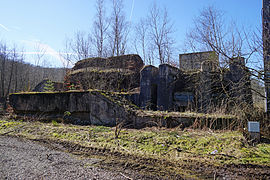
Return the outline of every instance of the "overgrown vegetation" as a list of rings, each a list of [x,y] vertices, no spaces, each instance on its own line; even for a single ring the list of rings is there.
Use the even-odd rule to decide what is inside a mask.
[[[267,177],[270,169],[270,143],[261,143],[251,147],[240,131],[219,131],[186,129],[181,131],[179,128],[170,129],[160,128],[147,128],[139,130],[131,129],[127,129],[120,127],[88,126],[80,126],[63,124],[55,120],[48,123],[44,123],[35,121],[11,120],[3,117],[0,121],[0,135],[6,135],[19,137],[47,143],[54,148],[53,144],[59,144],[64,147],[67,151],[76,155],[92,157],[102,159],[101,164],[96,164],[99,166],[109,168],[121,167],[125,169],[127,168],[151,175],[163,176],[175,179],[182,177],[195,179],[198,178],[214,178],[213,172],[217,172],[221,175],[225,172],[233,174],[246,171],[255,176],[259,168],[260,172],[258,177]],[[251,170],[244,169],[248,167],[258,168]],[[244,177],[249,177],[246,173]]]
[[[50,80],[48,80],[45,85],[44,90],[47,92],[52,92],[56,89],[54,87],[54,83]]]
[[[88,147],[104,148],[111,151],[116,151],[121,153],[139,156],[165,159],[172,162],[193,158],[218,165],[227,164],[245,164],[270,165],[270,144],[262,143],[255,146],[249,146],[241,132],[237,131],[206,131],[189,129],[182,131],[179,129],[168,129],[148,128],[140,130],[128,129],[122,129],[120,134],[115,135],[116,128],[100,126],[84,126],[66,125],[52,120],[52,123],[28,122],[5,120],[1,119],[0,122],[0,134],[4,134],[9,131],[9,135],[20,136],[31,139],[46,139],[60,141],[66,141]]]

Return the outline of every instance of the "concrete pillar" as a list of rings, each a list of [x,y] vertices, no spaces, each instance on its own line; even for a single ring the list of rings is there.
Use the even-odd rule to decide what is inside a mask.
[[[174,83],[180,70],[178,68],[171,66],[167,64],[163,64],[159,66],[159,76],[157,94],[157,100],[158,110],[172,110],[173,108],[173,97]]]
[[[248,104],[252,104],[252,96],[251,87],[250,76],[248,73],[248,71],[245,65],[245,59],[242,57],[237,58],[233,59],[229,66],[231,76],[230,76],[232,96],[233,97],[237,98],[239,102],[245,102]]]
[[[156,106],[157,102],[156,103],[157,95],[157,86],[158,72],[159,74],[158,68],[157,68],[153,66],[146,66],[141,70],[140,77],[140,106],[144,109],[149,109],[156,110]]]

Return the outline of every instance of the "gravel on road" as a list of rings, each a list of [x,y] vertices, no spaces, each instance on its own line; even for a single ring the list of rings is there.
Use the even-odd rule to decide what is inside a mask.
[[[86,158],[81,159],[75,156],[65,152],[53,150],[38,143],[32,141],[14,137],[0,136],[0,179],[67,179],[104,179],[102,180],[111,179],[131,179],[123,173],[119,172],[115,172],[93,166],[100,161],[100,159],[95,159],[91,158],[85,159]],[[138,176],[136,179],[140,179]]]

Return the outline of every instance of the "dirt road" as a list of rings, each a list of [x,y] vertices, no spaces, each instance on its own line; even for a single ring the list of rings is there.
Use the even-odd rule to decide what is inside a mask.
[[[0,179],[131,179],[131,177],[135,179],[145,179],[145,178],[135,174],[128,174],[125,172],[114,172],[99,168],[93,166],[97,163],[102,160],[98,159],[84,158],[82,159],[76,156],[64,152],[53,150],[43,145],[33,141],[16,138],[12,137],[0,136]]]

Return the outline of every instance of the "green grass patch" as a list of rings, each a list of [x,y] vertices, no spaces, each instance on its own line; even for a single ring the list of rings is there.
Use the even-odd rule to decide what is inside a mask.
[[[53,126],[58,126],[59,125],[57,121],[56,120],[52,120],[52,122],[51,122]]]
[[[88,147],[104,148],[113,152],[119,152],[123,154],[162,159],[165,159],[171,162],[181,162],[185,160],[195,159],[199,161],[213,163],[217,165],[228,164],[245,164],[270,165],[270,144],[262,143],[255,146],[249,146],[246,141],[241,132],[235,131],[213,131],[191,130],[168,129],[148,128],[139,130],[131,129],[125,129],[121,130],[119,137],[115,139],[115,128],[100,126],[80,126],[63,124],[56,121],[51,123],[11,121],[13,120],[2,119],[0,122],[0,135],[17,127],[18,129],[9,133],[11,135],[21,136],[31,139],[49,139],[59,141],[66,141]]]
[[[2,130],[3,131],[4,130],[13,128],[23,123],[16,121],[12,121],[1,119],[0,120],[0,132]]]

